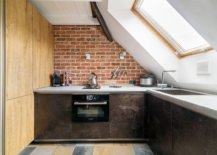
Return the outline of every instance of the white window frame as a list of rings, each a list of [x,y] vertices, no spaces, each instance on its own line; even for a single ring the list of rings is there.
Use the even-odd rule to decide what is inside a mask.
[[[141,10],[141,7],[144,0],[135,0],[134,7],[133,5],[133,10],[140,14],[159,34],[176,50],[176,54],[180,57],[182,57],[196,54],[201,53],[203,53],[209,51],[213,49],[210,45],[210,44],[207,43],[203,45],[193,48],[186,50],[173,38],[172,37],[169,33],[170,32],[165,31],[149,14],[144,11]]]

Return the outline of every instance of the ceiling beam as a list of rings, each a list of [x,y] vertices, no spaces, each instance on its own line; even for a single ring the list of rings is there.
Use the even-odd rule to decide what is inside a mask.
[[[111,43],[113,40],[112,36],[105,21],[104,20],[104,19],[100,12],[96,3],[97,2],[90,2],[91,6],[92,14],[95,19],[95,16],[98,20],[107,38]]]

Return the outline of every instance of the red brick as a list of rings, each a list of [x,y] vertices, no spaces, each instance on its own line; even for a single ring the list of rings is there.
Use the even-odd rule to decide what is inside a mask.
[[[89,76],[91,72],[95,72],[98,76],[98,80],[99,84],[111,83],[111,73],[117,66],[121,66],[120,71],[126,71],[128,75],[122,75],[122,77],[117,79],[113,79],[112,81],[119,84],[128,84],[128,81],[134,79],[135,79],[138,85],[139,81],[139,76],[147,72],[127,53],[125,60],[119,60],[119,53],[126,50],[114,41],[110,43],[106,38],[100,26],[53,26],[55,34],[54,37],[55,47],[54,52],[55,66],[55,70],[59,70],[62,74],[66,71],[69,72],[69,79],[71,79],[73,84],[84,84]],[[87,53],[91,54],[91,60],[85,60],[85,54]]]

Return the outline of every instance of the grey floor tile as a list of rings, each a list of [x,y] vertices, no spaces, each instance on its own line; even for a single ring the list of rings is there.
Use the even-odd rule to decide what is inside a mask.
[[[56,148],[57,147],[38,147],[29,155],[52,155]]]
[[[76,146],[73,152],[73,155],[93,155],[93,145],[76,145]]]
[[[135,154],[136,155],[154,155],[149,146],[145,144],[134,144],[133,147]]]
[[[33,147],[29,146],[31,147],[26,147],[23,151],[18,154],[19,155],[30,155],[31,153],[36,147]]]

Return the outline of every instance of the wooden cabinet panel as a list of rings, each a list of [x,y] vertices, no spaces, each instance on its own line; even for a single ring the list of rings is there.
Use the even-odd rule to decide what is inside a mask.
[[[50,84],[49,76],[53,71],[53,36],[52,27],[32,6],[28,0],[6,0],[6,97],[7,101],[6,110],[6,155],[16,155],[27,145],[33,140],[34,122],[33,99],[32,95],[33,91],[33,87],[35,88],[47,86]]]
[[[215,120],[194,112],[177,106],[172,106],[173,114],[173,138],[174,142],[173,147],[174,148],[173,153],[175,155],[216,155],[217,153],[217,121]]]
[[[6,98],[9,99],[20,97],[32,93],[32,6],[25,0],[6,0]]]
[[[27,145],[33,140],[34,136],[34,109],[33,95],[29,95],[27,96],[11,100],[6,101],[6,155],[16,155]]]
[[[33,88],[37,88],[40,87],[40,81],[39,76],[40,78],[40,73],[41,61],[40,63],[41,51],[40,53],[41,49],[40,45],[41,43],[41,29],[40,24],[41,26],[40,17],[41,17],[39,13],[34,9],[33,10]]]
[[[2,23],[3,25],[2,12],[2,0],[0,2],[0,61],[1,59],[0,64],[0,105],[2,108],[2,101],[1,103],[3,94],[2,89],[3,81],[2,76],[3,78],[3,73],[2,69],[3,65],[2,59],[4,51],[2,51],[2,40],[3,42],[2,33],[2,25],[3,27]],[[0,118],[1,120],[1,115]],[[0,148],[1,150],[1,146]]]
[[[172,155],[172,129],[171,104],[164,101],[153,96],[149,95],[148,94],[147,100],[148,104],[149,122],[148,120],[149,131],[150,145],[155,155]]]
[[[112,94],[114,95],[110,95],[110,134],[111,138],[144,138],[144,128],[145,116],[144,118],[145,111],[144,94]]]
[[[33,9],[33,88],[37,88],[49,86],[50,84],[50,77],[49,75],[53,73],[53,33],[52,26],[36,11],[38,10]]]

